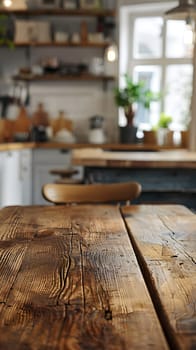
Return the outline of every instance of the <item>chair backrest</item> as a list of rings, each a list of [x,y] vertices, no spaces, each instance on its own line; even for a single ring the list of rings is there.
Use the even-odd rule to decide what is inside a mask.
[[[45,184],[42,188],[42,192],[43,196],[46,200],[55,204],[60,204],[83,203],[99,203],[110,202],[131,201],[139,196],[141,192],[141,185],[136,182],[128,182],[124,183],[102,184],[78,184],[74,185],[70,184]]]

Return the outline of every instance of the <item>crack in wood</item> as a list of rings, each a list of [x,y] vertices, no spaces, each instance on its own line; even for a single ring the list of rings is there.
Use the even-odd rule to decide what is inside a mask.
[[[169,231],[168,236],[169,234],[170,239],[174,241],[175,242],[177,247],[178,247],[178,249],[182,254],[187,256],[194,264],[196,264],[196,260],[186,251],[183,249],[182,248],[181,242],[174,237],[175,234],[165,222],[163,218],[162,219],[160,215],[159,217],[160,219],[163,224]],[[172,257],[178,257],[177,255],[173,255]]]
[[[80,254],[81,262],[81,279],[82,291],[83,305],[83,309],[85,312],[85,294],[84,279],[84,275],[83,256],[82,245],[80,241],[79,243]]]
[[[61,304],[60,303],[60,300],[66,285],[67,280],[71,265],[71,256],[73,241],[73,234],[71,234],[70,241],[68,256],[66,254],[67,264],[66,268],[64,264],[60,265],[63,266],[63,270],[61,266],[59,269],[60,287],[59,292],[57,298],[57,305]],[[69,304],[69,299],[68,302]]]

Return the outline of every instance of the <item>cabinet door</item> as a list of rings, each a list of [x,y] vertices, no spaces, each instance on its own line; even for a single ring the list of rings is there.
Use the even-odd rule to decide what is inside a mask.
[[[21,205],[22,203],[22,185],[20,173],[20,151],[9,151],[7,152],[3,152],[4,154],[3,161],[3,165],[1,177],[2,182],[1,183],[1,206],[17,205]]]
[[[17,205],[28,205],[32,204],[32,163],[31,165],[32,151],[30,150],[21,150],[17,151],[9,151],[0,153],[0,182],[0,206]]]
[[[50,204],[43,199],[41,189],[42,191],[42,186],[46,183],[52,183],[59,177],[50,174],[50,170],[59,168],[64,169],[71,167],[71,152],[62,150],[43,150],[37,149],[39,150],[34,150],[33,155],[33,204],[39,205],[40,204]]]

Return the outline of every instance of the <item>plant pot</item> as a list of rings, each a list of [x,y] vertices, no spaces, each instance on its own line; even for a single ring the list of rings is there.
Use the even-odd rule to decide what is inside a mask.
[[[166,128],[159,128],[157,131],[157,144],[160,146],[172,146],[174,145],[173,138],[173,131],[170,130]]]
[[[142,132],[144,133],[144,138],[143,140],[144,144],[157,145],[157,135],[156,131],[152,131],[152,130],[150,131],[146,131]]]
[[[171,146],[171,148],[174,144],[173,135],[173,131],[170,130],[165,128],[160,128],[156,131],[144,131],[144,144],[148,144],[162,146]]]
[[[125,144],[130,143],[137,143],[137,136],[136,138],[137,129],[136,127],[131,125],[126,125],[128,126],[122,127],[119,128],[120,134],[120,142]]]
[[[189,144],[189,131],[187,130],[183,130],[185,131],[181,131],[181,147],[186,148],[188,148]]]

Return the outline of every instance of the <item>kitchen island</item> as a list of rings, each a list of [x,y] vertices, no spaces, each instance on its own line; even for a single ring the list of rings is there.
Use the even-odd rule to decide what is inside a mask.
[[[142,194],[136,203],[152,202],[171,203],[183,204],[196,211],[196,152],[190,152],[186,150],[175,150],[155,152],[110,152],[99,149],[93,150],[93,149],[73,150],[73,164],[83,166],[85,171],[85,176],[86,182],[104,182],[137,181],[141,183],[142,187]]]

